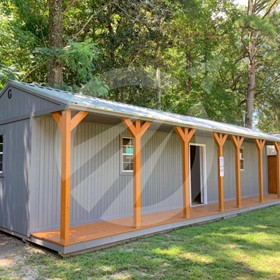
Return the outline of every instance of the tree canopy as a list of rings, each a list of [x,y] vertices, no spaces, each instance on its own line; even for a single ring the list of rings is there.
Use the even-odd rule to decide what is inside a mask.
[[[280,131],[279,121],[280,117],[280,68],[279,44],[280,40],[280,0],[248,0],[248,6],[239,6],[232,0],[175,0],[132,0],[128,1],[118,0],[69,0],[65,1],[59,0],[2,0],[0,4],[0,88],[4,85],[9,78],[46,85],[132,104],[211,119],[250,127],[254,126],[265,131]]]

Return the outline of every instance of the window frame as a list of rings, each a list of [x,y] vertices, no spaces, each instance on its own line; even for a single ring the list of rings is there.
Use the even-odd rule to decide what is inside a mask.
[[[132,175],[133,173],[133,158],[132,161],[132,169],[128,170],[124,170],[124,156],[134,156],[134,150],[133,150],[133,154],[124,153],[123,151],[123,147],[126,145],[123,145],[123,140],[126,139],[130,139],[132,142],[133,143],[133,137],[125,135],[122,135],[120,138],[120,170],[121,174],[128,175]],[[133,144],[132,144],[132,148],[133,148]]]
[[[244,164],[245,160],[244,153],[244,147],[240,147],[239,157],[240,163],[240,171],[244,171],[245,169]]]

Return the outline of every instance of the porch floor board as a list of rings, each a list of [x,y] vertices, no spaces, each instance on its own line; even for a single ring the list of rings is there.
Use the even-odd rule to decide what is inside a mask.
[[[61,242],[59,229],[48,231],[33,233],[32,236],[57,244],[67,246],[81,243],[102,238],[130,232],[137,231],[133,226],[133,218],[131,217],[124,218],[108,221],[103,221],[94,223],[75,226],[71,226],[70,231],[70,239],[69,243],[65,244]],[[148,228],[166,224],[180,222],[185,220],[182,215],[182,209],[178,209],[176,210],[147,214],[142,216],[142,225],[140,229]],[[190,212],[190,220],[213,215],[219,214],[218,207],[218,203],[191,207]],[[242,208],[246,208],[257,205],[260,205],[258,197],[242,198]],[[225,212],[237,210],[236,204],[236,200],[227,200],[225,203]],[[264,204],[278,200],[276,194],[266,194],[264,197]]]

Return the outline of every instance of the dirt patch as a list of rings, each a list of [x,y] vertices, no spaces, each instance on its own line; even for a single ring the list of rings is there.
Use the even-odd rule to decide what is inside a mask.
[[[39,248],[31,246],[30,244],[24,242],[16,237],[10,236],[0,232],[0,279],[36,279],[38,276],[36,269],[29,267],[26,263],[32,254],[45,254],[45,251]]]

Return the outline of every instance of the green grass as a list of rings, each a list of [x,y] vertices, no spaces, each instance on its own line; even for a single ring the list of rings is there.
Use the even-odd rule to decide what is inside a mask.
[[[280,279],[280,206],[274,206],[232,218],[209,224],[175,230],[167,233],[141,238],[133,242],[96,252],[86,253],[76,256],[63,259],[52,253],[40,254],[33,254],[25,263],[30,267],[36,267],[41,279],[49,278],[70,279],[189,279]]]

